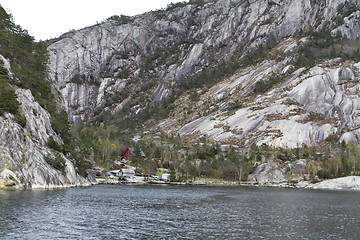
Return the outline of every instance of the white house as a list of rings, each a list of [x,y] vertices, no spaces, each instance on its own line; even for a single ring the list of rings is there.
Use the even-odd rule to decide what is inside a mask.
[[[133,178],[135,175],[135,171],[132,169],[122,169],[118,170],[112,170],[106,173],[111,177],[116,177]]]
[[[119,172],[119,177],[132,178],[135,176],[135,171],[132,169],[121,169]]]
[[[170,181],[170,174],[166,173],[162,174],[162,178],[161,176],[162,180],[166,181]]]

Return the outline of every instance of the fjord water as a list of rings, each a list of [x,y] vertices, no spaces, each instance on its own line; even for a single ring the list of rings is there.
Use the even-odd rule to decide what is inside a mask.
[[[237,187],[156,186],[105,185],[86,188],[79,188],[58,190],[0,191],[0,239],[263,239],[358,239],[360,235],[360,192],[344,191],[325,191],[289,189]]]

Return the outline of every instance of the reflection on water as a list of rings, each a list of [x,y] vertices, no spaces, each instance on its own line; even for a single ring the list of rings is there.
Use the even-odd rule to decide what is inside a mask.
[[[52,239],[56,238],[73,239],[262,239],[357,239],[360,234],[360,192],[327,191],[263,188],[225,187],[147,186],[111,185],[72,189],[45,191],[41,190],[25,191],[0,191],[0,239]]]

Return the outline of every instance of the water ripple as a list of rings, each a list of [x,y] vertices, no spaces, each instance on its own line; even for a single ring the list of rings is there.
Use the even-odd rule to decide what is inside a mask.
[[[45,191],[16,191],[0,192],[0,239],[356,239],[360,234],[360,212],[358,208],[360,201],[360,192],[299,190],[285,189],[253,188],[227,187],[220,188],[216,187],[130,186],[118,185],[116,186],[96,186],[89,188],[85,188]]]

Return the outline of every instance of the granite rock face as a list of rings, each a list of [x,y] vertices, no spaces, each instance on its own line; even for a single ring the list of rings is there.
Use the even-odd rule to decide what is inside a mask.
[[[124,88],[130,90],[130,95],[141,89],[145,89],[153,100],[158,101],[172,95],[171,89],[175,82],[217,62],[226,61],[235,56],[241,57],[255,47],[266,44],[273,38],[278,40],[291,35],[299,31],[313,28],[318,30],[324,27],[332,30],[333,34],[341,33],[350,39],[359,38],[359,11],[352,12],[349,16],[341,16],[345,21],[336,23],[331,20],[338,16],[337,8],[342,5],[358,1],[333,0],[323,1],[301,0],[282,1],[266,0],[245,1],[231,0],[208,1],[196,1],[192,4],[147,13],[122,20],[113,19],[87,28],[65,34],[59,38],[52,41],[48,48],[50,55],[50,78],[55,81],[57,86],[63,97],[71,121],[79,122],[89,117],[95,109],[103,107],[106,103],[104,95],[119,95]],[[127,97],[123,97],[117,104],[121,103]],[[121,81],[121,86],[117,85]]]
[[[283,183],[289,181],[302,181],[306,172],[306,160],[299,159],[293,162],[287,162],[283,163],[275,161],[269,161],[265,163],[258,165],[253,173],[248,176],[248,181],[253,184],[278,184]]]
[[[73,163],[63,155],[61,156],[65,159],[66,165],[65,175],[51,166],[45,161],[45,157],[54,158],[54,153],[47,147],[41,144],[41,140],[32,135],[31,132],[25,129],[15,122],[14,117],[10,114],[6,114],[5,117],[0,117],[0,188],[8,186],[13,186],[20,189],[46,189],[70,187],[81,186],[86,186],[90,185],[89,181],[76,174]],[[45,126],[43,126],[39,131],[46,131]]]
[[[257,167],[253,174],[250,175],[248,179],[250,183],[257,183],[261,184],[266,183],[278,183],[285,182],[286,180],[286,176],[279,168],[278,164],[274,162],[268,161],[270,162],[264,163],[262,164]]]
[[[358,176],[347,176],[349,177],[345,177],[327,180],[314,184],[307,186],[307,188],[315,189],[338,190],[360,190],[360,177]]]
[[[51,116],[46,110],[42,108],[38,102],[36,102],[30,90],[28,88],[27,90],[19,88],[15,90],[18,97],[18,100],[21,104],[20,108],[22,112],[26,118],[27,123],[25,127],[28,133],[32,136],[33,140],[42,145],[46,145],[49,137],[52,136],[59,144],[63,144],[62,140],[55,132],[52,128],[51,123]]]
[[[22,127],[15,119],[13,115],[7,113],[3,116],[0,116],[0,188],[12,187],[20,189],[46,189],[70,187],[81,186],[89,186],[90,182],[77,174],[73,163],[60,152],[60,157],[64,159],[67,169],[63,172],[55,169],[47,163],[46,158],[55,158],[54,152],[47,146],[47,142],[50,136],[60,144],[64,144],[62,140],[55,132],[52,128],[50,114],[36,102],[30,90],[16,88],[16,93],[20,104],[19,111],[26,119],[26,126]],[[11,70],[9,61],[4,61],[6,69]],[[14,75],[10,71],[9,75]]]
[[[217,110],[208,115],[193,120],[180,128],[177,133],[181,135],[195,134],[200,135],[205,135],[217,141],[237,143],[248,145],[255,143],[259,146],[265,144],[277,147],[286,147],[295,148],[303,145],[314,146],[331,135],[346,129],[339,140],[352,141],[358,141],[360,137],[358,127],[360,120],[360,104],[359,89],[360,63],[348,64],[341,62],[324,63],[307,70],[299,69],[287,76],[285,81],[278,87],[265,94],[256,96],[252,102],[244,102],[242,107],[235,111],[227,111],[228,100],[243,96],[254,89],[256,82],[266,79],[268,75],[277,72],[285,72],[290,66],[287,58],[281,62],[265,61],[256,67],[247,69],[216,85],[210,89],[201,101],[208,102]]]

